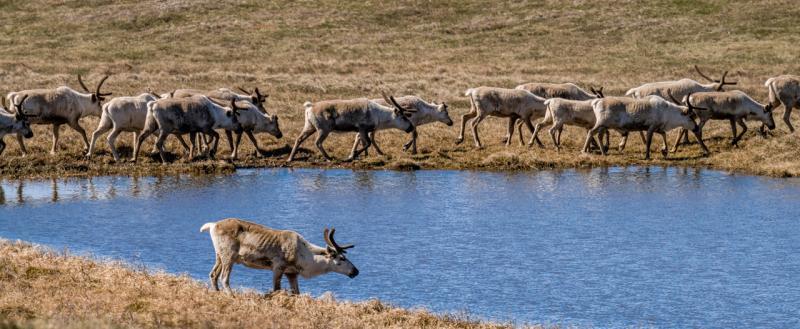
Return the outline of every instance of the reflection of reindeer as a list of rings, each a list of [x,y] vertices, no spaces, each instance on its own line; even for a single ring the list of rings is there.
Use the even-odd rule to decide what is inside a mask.
[[[281,290],[281,279],[284,274],[289,281],[292,293],[299,294],[298,275],[310,278],[331,272],[340,273],[354,279],[360,272],[345,256],[346,250],[354,245],[339,246],[334,239],[335,229],[325,229],[323,234],[326,244],[324,248],[310,243],[297,232],[271,229],[257,224],[239,219],[229,218],[217,222],[204,224],[200,231],[209,231],[215,251],[216,261],[209,275],[213,289],[219,290],[217,281],[221,274],[226,292],[232,293],[229,282],[232,268],[235,263],[258,269],[268,269],[273,271],[273,291]]]

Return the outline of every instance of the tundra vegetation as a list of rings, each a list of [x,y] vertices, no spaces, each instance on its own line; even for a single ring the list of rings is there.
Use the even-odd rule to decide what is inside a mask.
[[[178,276],[121,263],[102,261],[72,255],[65,251],[57,252],[28,244],[0,239],[0,306],[0,328],[274,328],[512,328],[511,324],[498,324],[474,320],[465,315],[433,314],[424,310],[405,310],[374,300],[354,303],[337,301],[330,293],[315,299],[307,295],[293,296],[283,293],[273,294],[267,297],[262,293],[250,290],[238,291],[234,296],[209,290],[207,284],[182,275]]]
[[[134,96],[151,89],[166,92],[181,88],[211,90],[240,87],[270,95],[263,104],[267,112],[280,116],[280,129],[287,138],[277,139],[269,134],[255,134],[263,158],[252,156],[256,151],[251,143],[242,143],[236,167],[296,166],[300,167],[497,169],[504,170],[622,165],[660,165],[693,166],[777,176],[800,176],[800,135],[789,133],[782,104],[773,109],[777,128],[764,140],[757,132],[759,123],[753,122],[734,148],[730,143],[730,122],[710,120],[702,131],[711,155],[705,156],[694,140],[665,159],[643,160],[643,144],[635,137],[622,152],[612,149],[605,158],[596,151],[580,154],[586,135],[584,128],[565,126],[559,152],[549,141],[544,148],[502,144],[509,120],[488,117],[479,125],[483,148],[477,150],[471,142],[455,145],[460,117],[471,109],[465,90],[479,85],[508,88],[531,82],[573,83],[585,90],[603,85],[605,96],[620,96],[630,89],[651,82],[691,79],[701,84],[710,83],[693,68],[696,64],[712,81],[728,71],[725,90],[741,90],[763,105],[768,98],[767,79],[800,73],[800,64],[794,54],[800,31],[796,22],[800,8],[775,0],[748,2],[694,1],[574,1],[503,2],[451,1],[392,3],[321,1],[315,3],[276,1],[266,4],[255,1],[72,1],[10,1],[0,2],[0,17],[5,23],[0,39],[4,52],[0,59],[0,88],[3,92],[66,86],[79,91],[78,74],[92,87],[105,75],[110,75],[101,92],[113,92],[115,96]],[[294,162],[285,163],[292,144],[304,126],[304,103],[334,99],[379,98],[382,90],[395,96],[417,95],[428,101],[445,102],[456,127],[434,124],[421,126],[417,155],[402,149],[411,136],[395,129],[379,133],[384,157],[372,153],[353,162],[328,161],[311,145],[300,148]],[[167,138],[167,167],[152,150],[153,137],[146,142],[138,163],[117,163],[105,142],[95,145],[92,159],[86,159],[82,136],[62,125],[56,156],[48,155],[53,135],[51,126],[33,125],[34,137],[26,141],[28,156],[6,135],[6,150],[0,158],[0,177],[30,177],[107,174],[148,175],[172,172],[209,173],[231,172],[235,166],[226,160],[231,151],[224,141],[217,161],[202,157],[189,161],[175,137]],[[355,135],[331,134],[324,144],[333,159],[346,159]],[[781,102],[797,105],[792,83],[773,80]],[[121,159],[130,159],[133,150],[127,137],[116,142]],[[94,132],[100,119],[92,116],[80,119],[81,127]],[[499,161],[503,154],[514,154],[514,161]],[[795,126],[800,119],[794,110]]]

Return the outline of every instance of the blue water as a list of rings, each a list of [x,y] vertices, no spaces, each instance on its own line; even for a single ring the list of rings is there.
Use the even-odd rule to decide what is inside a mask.
[[[422,171],[412,172],[291,169],[243,170],[232,176],[148,178],[111,177],[49,181],[0,182],[0,237],[24,240],[102,257],[109,257],[205,279],[213,263],[213,250],[208,233],[198,233],[201,224],[234,215],[276,228],[296,230],[312,241],[321,245],[324,226],[336,226],[338,242],[357,244],[348,256],[362,272],[355,280],[335,273],[299,283],[302,291],[317,296],[329,290],[341,299],[358,300],[377,298],[405,307],[422,307],[439,312],[467,312],[483,319],[610,328],[633,327],[679,328],[698,327],[798,328],[800,319],[800,181],[732,175],[703,169],[623,168],[506,173],[458,171]],[[271,272],[234,267],[232,284],[265,291],[271,288]]]

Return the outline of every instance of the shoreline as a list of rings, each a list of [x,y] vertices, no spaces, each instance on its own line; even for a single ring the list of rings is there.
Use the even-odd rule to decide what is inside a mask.
[[[45,246],[0,238],[0,289],[5,292],[0,297],[0,326],[35,328],[63,327],[68,328],[170,327],[181,328],[217,327],[222,328],[244,327],[341,328],[381,328],[386,327],[413,328],[425,327],[448,328],[511,328],[516,326],[510,323],[494,323],[474,318],[465,314],[440,314],[421,309],[405,309],[374,300],[360,302],[338,301],[329,293],[316,298],[307,295],[293,296],[281,293],[268,297],[253,290],[237,291],[234,296],[210,291],[204,283],[186,276],[157,271],[115,260],[99,260],[89,257],[72,255],[67,251],[56,251]]]

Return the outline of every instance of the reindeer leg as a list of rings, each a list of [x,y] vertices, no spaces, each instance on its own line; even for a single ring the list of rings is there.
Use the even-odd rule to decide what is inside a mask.
[[[732,138],[731,145],[734,146],[738,147],[737,143],[738,143],[736,123],[736,119],[732,118],[729,120],[732,132]]]
[[[192,160],[193,156],[193,155],[198,146],[197,144],[198,142],[196,136],[197,138],[197,133],[193,132],[189,132],[191,145],[189,149],[189,153],[188,157],[190,161]],[[198,153],[200,152],[198,149]],[[176,135],[179,136],[181,135]]]
[[[89,141],[86,134],[85,130],[81,127],[78,121],[79,120],[76,120],[72,122],[68,122],[68,126],[79,133],[81,136],[85,146],[84,150],[88,151],[89,147]]]
[[[379,147],[375,141],[374,137],[375,133],[375,131],[368,133],[369,137],[369,140],[371,144],[371,145],[375,150],[378,155],[383,156],[385,155]],[[366,152],[367,152],[366,148],[364,151],[365,153],[365,157],[367,156]],[[415,129],[414,134],[416,131]]]
[[[510,146],[511,140],[512,137],[514,132],[518,117],[514,115],[513,115],[509,118],[507,126],[507,133],[506,135],[503,139],[503,143],[504,143],[506,147]],[[520,123],[520,133],[521,131],[521,121]]]
[[[117,150],[115,144],[117,138],[122,131],[115,129],[107,136],[107,142],[114,158],[115,162],[119,162],[119,155]],[[92,140],[89,151],[87,154],[87,158],[91,156],[93,145],[94,147],[95,138],[98,134],[99,128],[93,135]]]
[[[328,131],[320,131],[315,142],[315,144],[318,149],[323,156],[327,161],[332,161],[332,159],[328,154],[323,147],[323,143],[325,139],[326,139],[330,132]]]
[[[283,275],[284,269],[282,266],[276,266],[278,265],[274,266],[273,267],[273,293],[281,290],[281,279]]]
[[[218,147],[220,136],[217,132],[212,129],[211,129],[206,132],[212,137],[213,143],[213,144],[209,151],[210,151],[209,157],[212,159],[215,159]]]
[[[737,119],[737,122],[742,129],[742,132],[736,137],[737,141],[737,142],[741,140],[747,131],[748,129],[746,124],[744,121],[744,117]]]
[[[99,136],[104,133],[113,128],[113,123],[106,116],[105,120],[101,119],[101,121],[96,130],[92,134],[91,140],[86,155],[87,158],[91,158],[96,141]],[[115,161],[117,161],[117,157],[115,157]]]
[[[784,109],[785,111],[783,116],[783,120],[789,129],[791,134],[795,131],[795,130],[792,124],[791,123],[791,114],[792,110],[796,105],[794,100],[786,99],[781,99],[781,103],[784,105]]]
[[[218,278],[220,274],[222,269],[222,264],[221,259],[218,254],[215,257],[215,263],[209,275],[211,286],[215,291],[219,291],[218,282]]]
[[[159,134],[158,138],[156,142],[156,147],[158,148],[159,152],[162,161],[162,165],[166,163],[166,157],[164,149],[164,143],[168,135],[167,131],[161,130]],[[141,136],[139,142],[140,144],[141,142]]]
[[[404,144],[402,149],[403,151],[407,151],[412,145],[413,142],[416,138],[417,134],[417,130],[415,129],[412,133],[412,137],[408,142]],[[373,144],[375,143],[375,139],[373,134],[372,140],[373,138]]]
[[[261,151],[258,145],[257,139],[254,136],[252,131],[250,130],[245,130],[245,133],[248,137],[252,143],[255,149],[255,153],[256,157],[261,158],[262,156]]]
[[[53,129],[52,146],[50,153],[51,155],[55,155],[56,153],[57,146],[59,139],[59,132],[61,124],[53,124],[52,129]]]
[[[482,112],[480,113],[479,113],[477,117],[472,120],[471,125],[472,132],[476,148],[481,149],[482,147],[478,134],[477,128],[478,126],[485,117],[486,115]]]
[[[16,134],[16,138],[21,151],[23,157],[27,155],[27,153],[28,153],[24,143],[23,136],[20,134]]]
[[[148,136],[152,134],[154,130],[152,130],[145,128],[139,135],[134,146],[133,155],[133,159],[131,161],[136,162],[138,158],[138,154],[142,143]]]
[[[660,132],[660,134],[662,137],[664,145],[661,151],[664,158],[665,159],[667,159],[668,155],[668,145],[666,132]]]
[[[416,129],[412,132],[412,141],[411,139],[412,145],[412,149],[411,154],[417,154],[417,141],[418,133]]]
[[[1,156],[6,146],[6,144],[0,137],[0,154]]]
[[[652,140],[652,139],[654,132],[654,128],[650,127],[647,131],[647,133],[645,143],[646,148],[645,153],[645,160],[650,160],[650,151]]]
[[[292,295],[299,295],[300,293],[298,279],[298,274],[294,273],[292,274],[286,274],[286,276],[289,282],[291,290]]]
[[[233,260],[229,259],[223,259],[220,270],[222,278],[224,288],[228,294],[234,294],[230,286],[230,275],[232,271],[232,268],[234,264]]]
[[[316,132],[316,129],[307,125],[306,126],[299,136],[297,138],[287,160],[287,162],[292,162],[296,153],[296,152],[302,143],[309,137]]]
[[[456,141],[455,144],[459,144],[463,142],[464,138],[465,129],[467,122],[471,120],[477,116],[477,111],[473,108],[472,107],[469,113],[462,115],[461,119],[462,119],[461,123],[459,136]]]

